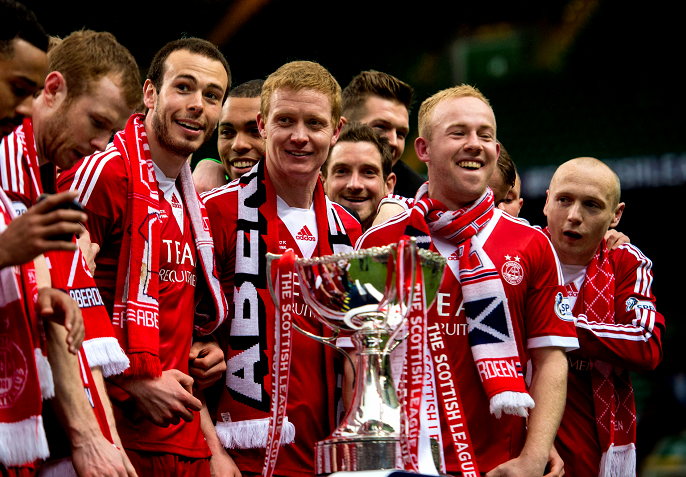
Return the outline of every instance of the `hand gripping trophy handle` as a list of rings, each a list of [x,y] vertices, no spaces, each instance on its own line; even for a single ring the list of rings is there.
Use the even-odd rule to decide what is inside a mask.
[[[405,237],[397,244],[309,259],[296,258],[294,267],[297,272],[303,300],[319,320],[334,332],[332,337],[314,335],[292,324],[296,330],[324,344],[344,352],[356,371],[355,388],[352,403],[338,428],[328,438],[316,444],[315,470],[318,476],[340,471],[403,469],[400,447],[400,404],[391,373],[391,353],[407,334],[406,324],[418,276],[424,277],[422,283],[427,306],[432,302],[441,282],[446,261],[440,255],[418,248],[414,238]],[[351,336],[358,356],[356,367],[347,352],[334,344],[340,335]],[[269,274],[272,262],[282,259],[280,255],[267,254]],[[268,279],[270,294],[278,304],[273,284]]]

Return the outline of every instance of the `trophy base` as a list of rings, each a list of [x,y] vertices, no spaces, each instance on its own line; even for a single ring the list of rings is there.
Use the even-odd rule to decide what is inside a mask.
[[[315,448],[315,467],[316,475],[327,475],[334,472],[347,471],[386,470],[403,469],[402,457],[400,447],[399,437],[376,437],[337,439],[329,439],[318,442]]]

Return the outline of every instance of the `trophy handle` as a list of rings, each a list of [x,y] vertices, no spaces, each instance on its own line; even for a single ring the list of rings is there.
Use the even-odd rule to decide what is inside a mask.
[[[293,328],[297,331],[306,336],[310,338],[334,349],[342,353],[348,361],[353,371],[353,383],[357,382],[356,381],[356,368],[354,363],[350,355],[342,348],[334,344],[337,339],[339,335],[339,330],[334,328],[333,332],[333,336],[329,337],[325,337],[319,336],[304,330],[295,324],[293,323]]]

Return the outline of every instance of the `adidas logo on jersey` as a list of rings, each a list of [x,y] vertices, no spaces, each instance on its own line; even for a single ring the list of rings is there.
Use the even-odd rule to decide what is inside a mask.
[[[459,258],[457,250],[451,254],[447,259],[448,260],[459,260]]]
[[[175,208],[183,208],[182,204],[180,202],[177,198],[176,195],[172,195],[171,205]]]
[[[312,234],[308,228],[307,226],[303,226],[296,236],[296,240],[309,241],[316,241],[316,239]]]

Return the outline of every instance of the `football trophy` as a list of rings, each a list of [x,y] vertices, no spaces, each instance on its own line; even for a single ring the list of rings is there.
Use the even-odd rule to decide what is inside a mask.
[[[391,371],[391,352],[409,336],[408,318],[411,309],[429,309],[441,283],[446,260],[438,254],[417,247],[415,238],[406,238],[396,244],[308,259],[298,258],[294,259],[294,268],[298,275],[302,297],[313,313],[322,323],[333,330],[332,336],[326,338],[303,331],[293,324],[293,328],[327,345],[339,349],[350,361],[350,356],[335,344],[338,336],[350,336],[357,352],[356,378],[352,403],[337,429],[326,439],[317,443],[315,451],[315,473],[321,475],[342,471],[405,469],[401,442],[404,429],[401,425],[406,418],[401,411],[404,389],[398,395]],[[270,271],[272,261],[280,259],[281,255],[267,254]],[[275,301],[274,285],[268,280],[271,294]],[[421,306],[415,306],[416,300],[421,300]]]

